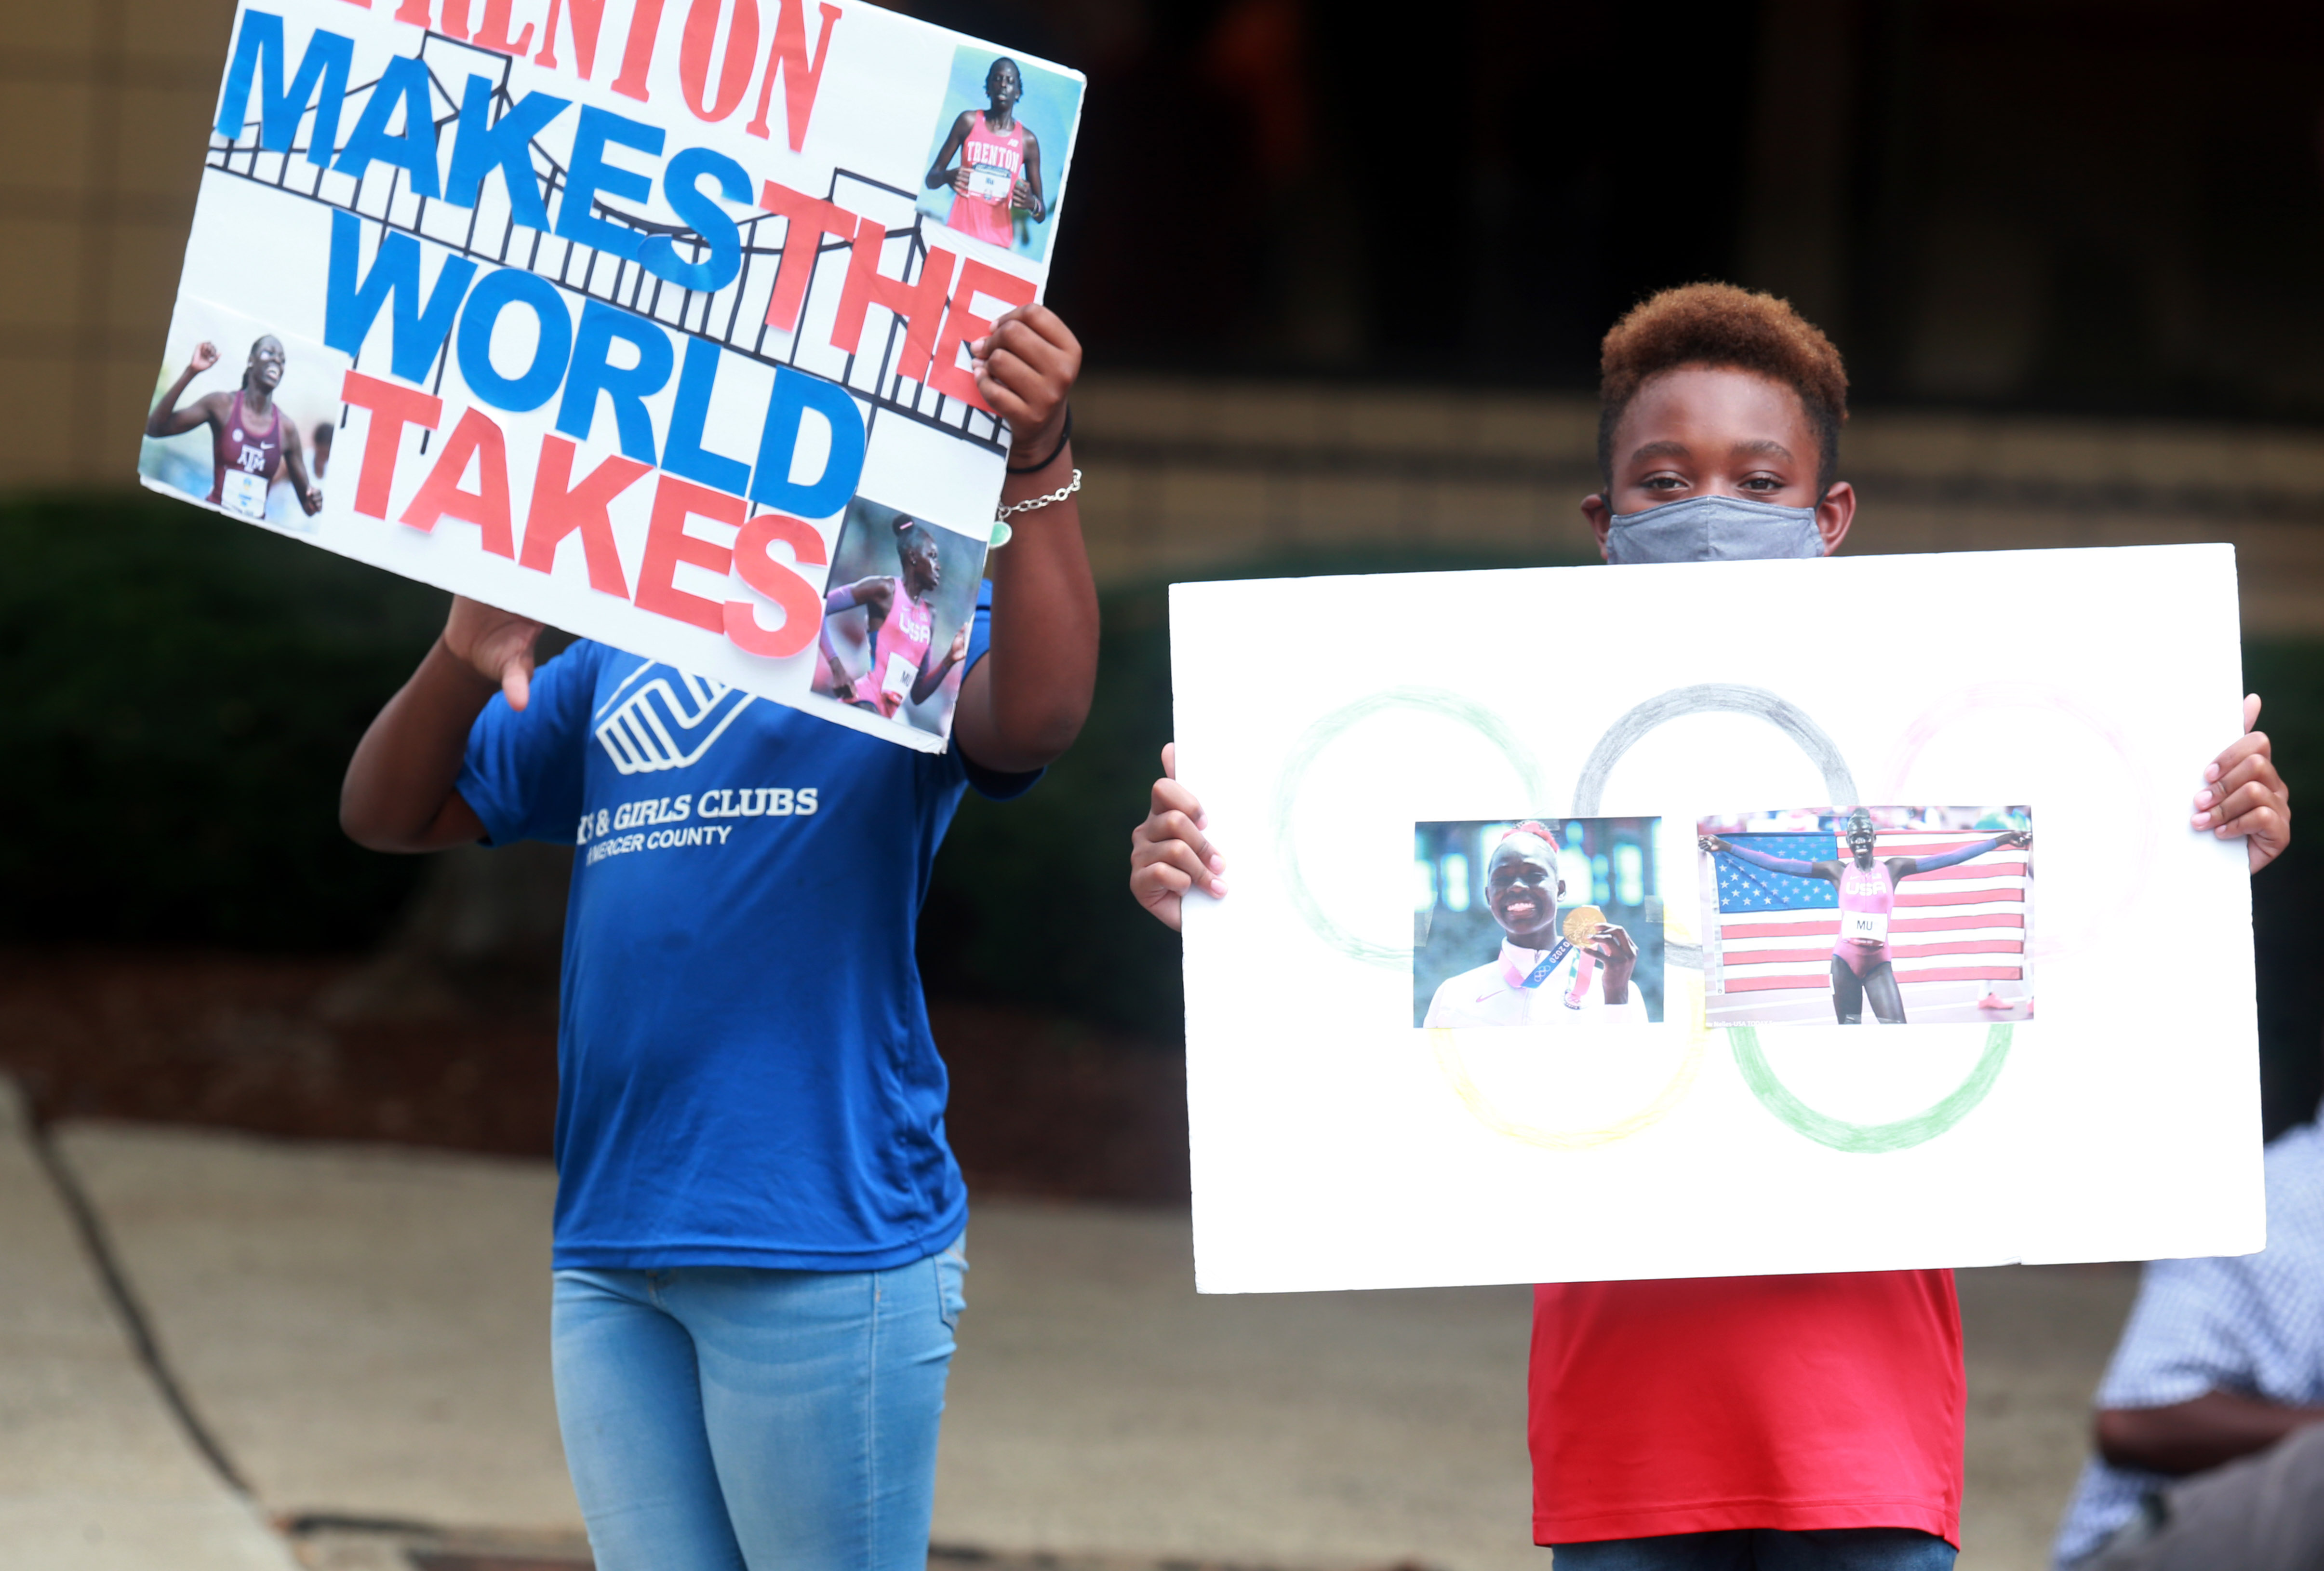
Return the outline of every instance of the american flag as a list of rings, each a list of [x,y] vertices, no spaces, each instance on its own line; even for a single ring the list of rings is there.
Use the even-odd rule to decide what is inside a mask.
[[[2026,850],[2004,846],[1961,864],[1911,876],[1899,883],[1890,929],[1894,968],[1900,981],[2001,981],[2023,979],[2029,870]],[[1724,855],[1716,855],[1721,992],[1828,987],[1829,963],[1839,929],[1837,886],[1821,880],[1771,873]],[[1838,834],[1728,834],[1721,838],[1771,856],[1808,862],[1841,860],[1847,855]],[[1988,831],[1883,829],[1876,837],[1875,856],[1933,856],[1993,838]]]

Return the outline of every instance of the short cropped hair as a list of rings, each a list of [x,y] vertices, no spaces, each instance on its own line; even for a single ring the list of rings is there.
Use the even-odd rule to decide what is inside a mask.
[[[1628,405],[1647,381],[1664,372],[1689,365],[1756,373],[1791,388],[1798,396],[1820,445],[1818,495],[1830,487],[1836,475],[1840,430],[1847,417],[1848,380],[1841,356],[1827,337],[1783,299],[1725,283],[1703,282],[1665,290],[1635,307],[1607,333],[1601,344],[1600,416],[1597,448],[1602,480],[1611,489],[1614,432]]]

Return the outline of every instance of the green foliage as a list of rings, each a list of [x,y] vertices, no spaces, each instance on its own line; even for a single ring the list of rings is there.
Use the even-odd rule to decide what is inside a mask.
[[[410,670],[441,623],[443,597],[435,591],[238,522],[143,494],[18,498],[0,504],[0,726],[8,766],[1,772],[0,938],[218,944],[280,949],[360,947],[382,931],[410,889],[415,864],[360,851],[337,831],[338,781],[364,724]]]

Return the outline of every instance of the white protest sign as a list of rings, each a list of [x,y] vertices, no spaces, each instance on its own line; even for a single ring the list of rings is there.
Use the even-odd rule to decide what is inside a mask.
[[[1849,1271],[2250,1252],[2264,1242],[2246,849],[2188,826],[2204,766],[2241,731],[2236,590],[2230,548],[2202,546],[1474,572],[1176,585],[1171,598],[1177,762],[1227,862],[1228,895],[1186,899],[1185,960],[1197,1280],[1204,1291],[1246,1291]]]
[[[1081,106],[1080,76],[854,0],[268,0],[238,10],[140,475],[152,487],[925,751],[944,747],[961,673],[952,646],[974,607],[1009,434],[978,393],[965,350],[1006,308],[1041,298]],[[869,576],[903,586],[881,622],[825,591]]]

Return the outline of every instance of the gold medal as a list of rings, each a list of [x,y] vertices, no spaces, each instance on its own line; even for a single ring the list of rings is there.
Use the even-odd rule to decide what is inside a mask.
[[[1562,929],[1564,938],[1577,947],[1586,947],[1596,928],[1606,923],[1605,914],[1599,907],[1586,905],[1573,910],[1564,917]]]

